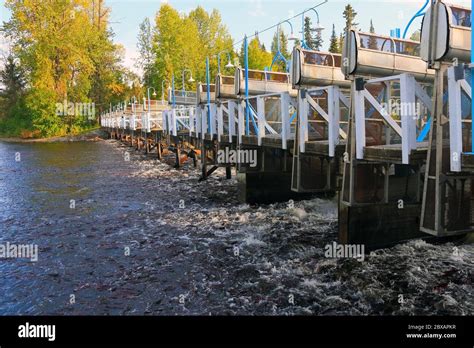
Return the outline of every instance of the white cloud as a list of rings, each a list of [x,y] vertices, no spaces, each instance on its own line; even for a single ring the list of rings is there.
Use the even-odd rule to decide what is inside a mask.
[[[264,8],[261,0],[252,0],[251,2],[250,0],[250,5],[252,8],[252,9],[248,11],[248,14],[253,17],[262,17],[266,16],[266,11],[265,13]]]

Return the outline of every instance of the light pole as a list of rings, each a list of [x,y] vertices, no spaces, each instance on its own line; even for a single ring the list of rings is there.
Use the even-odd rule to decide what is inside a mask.
[[[222,73],[221,72],[220,55],[223,53],[227,53],[228,59],[228,64],[224,67],[228,69],[234,68],[234,66],[231,61],[231,56],[229,52],[220,52],[217,54],[218,68],[218,74]]]
[[[297,39],[294,34],[293,26],[289,20],[285,20],[277,24],[277,52],[274,57],[271,65],[270,70],[272,70],[274,65],[277,61],[278,60],[280,60],[285,63],[286,70],[288,71],[288,61],[281,52],[281,24],[285,23],[285,22],[289,24],[291,29],[291,33],[288,39],[292,41],[297,40]]]
[[[156,97],[156,91],[154,87],[150,87],[147,89],[148,103],[148,112],[150,115],[151,107],[150,91],[152,88],[153,92],[153,96]]]
[[[130,128],[132,132],[132,145],[133,143],[133,132],[135,129],[135,105],[137,101],[137,97],[135,96],[133,96],[130,103],[132,111],[132,115],[130,119]],[[127,124],[125,124],[124,129],[126,125]]]
[[[288,23],[291,29],[291,33],[288,38],[289,41],[296,41],[298,39],[294,33],[294,29],[292,24],[289,20],[285,20],[281,22],[280,23],[280,24],[287,23]]]
[[[150,87],[147,89],[148,103],[147,117],[146,132],[148,129],[148,125],[150,121],[151,113],[151,104],[150,91],[152,88],[153,92],[153,96],[156,97],[156,91],[154,87]],[[142,125],[142,130],[144,127],[144,125]]]
[[[189,69],[184,69],[182,72],[182,87],[183,95],[184,97],[185,89],[185,73],[188,72],[190,73],[190,79],[187,81],[191,83],[195,82],[195,81],[192,76],[192,71]]]

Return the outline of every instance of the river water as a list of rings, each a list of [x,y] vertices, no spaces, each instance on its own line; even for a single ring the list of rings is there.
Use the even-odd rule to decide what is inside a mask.
[[[474,315],[474,245],[467,240],[461,243],[435,245],[417,240],[366,255],[365,260],[325,258],[325,245],[337,240],[337,202],[318,199],[296,202],[294,206],[284,203],[256,207],[237,203],[236,180],[225,180],[225,173],[219,171],[206,182],[199,182],[199,171],[188,165],[180,171],[113,141],[93,143],[13,144],[0,142],[0,244],[36,244],[39,249],[38,262],[22,258],[0,258],[0,314],[133,315],[216,315],[220,314],[277,315],[425,315]]]

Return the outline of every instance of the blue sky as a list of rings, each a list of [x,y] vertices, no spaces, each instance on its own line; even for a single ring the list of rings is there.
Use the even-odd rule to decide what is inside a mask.
[[[107,4],[112,8],[111,20],[116,42],[123,44],[126,49],[126,63],[127,67],[133,67],[135,57],[137,56],[136,41],[139,24],[146,16],[153,20],[157,11],[162,3],[168,3],[181,12],[187,13],[192,9],[199,5],[209,11],[215,8],[219,10],[223,19],[235,41],[239,41],[246,34],[251,34],[277,23],[321,2],[320,0],[179,0],[107,0]],[[391,29],[399,27],[403,29],[412,16],[424,4],[425,0],[330,0],[319,8],[320,24],[326,28],[323,32],[324,43],[322,48],[327,49],[332,27],[334,23],[339,34],[344,25],[342,14],[345,5],[350,2],[358,14],[356,20],[362,30],[368,31],[371,18],[373,20],[376,31],[381,34],[389,34]],[[269,49],[273,31],[258,35]],[[9,14],[4,7],[4,0],[0,0],[0,7],[1,11],[0,20],[8,20]],[[301,18],[292,21],[295,28],[295,33],[298,37],[301,29]],[[469,6],[471,0],[452,0],[453,3]],[[309,12],[312,21],[316,23],[316,17],[313,12]],[[412,31],[419,27],[420,19],[412,26]],[[289,26],[285,25],[284,30],[289,32]]]

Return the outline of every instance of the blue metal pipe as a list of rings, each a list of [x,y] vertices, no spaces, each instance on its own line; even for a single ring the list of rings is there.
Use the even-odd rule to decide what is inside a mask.
[[[269,70],[272,71],[273,69],[274,64],[279,60],[283,61],[285,64],[285,68],[287,72],[289,71],[288,66],[288,61],[283,55],[281,52],[280,33],[280,25],[278,25],[277,30],[277,51],[273,59]]]
[[[208,133],[211,134],[211,124],[210,120],[211,116],[210,107],[211,103],[210,102],[210,80],[209,61],[209,57],[207,57],[206,60],[206,72],[207,92],[207,111],[208,129]]]
[[[172,104],[174,108],[176,106],[175,91],[175,78],[173,73],[172,80]]]
[[[251,118],[252,123],[254,131],[257,136],[259,135],[259,130],[256,121],[257,118],[258,120],[258,116],[256,111],[251,104],[249,104],[250,112],[252,117]]]
[[[423,6],[411,19],[404,30],[403,39],[405,39],[408,31],[410,27],[416,18],[417,18],[424,15],[423,11],[424,11],[430,2],[430,0],[426,0],[426,2]]]
[[[244,41],[244,49],[245,55],[244,53],[245,67],[245,87],[246,109],[246,135],[248,136],[250,133],[249,121],[250,121],[249,97],[249,90],[248,86],[249,80],[249,74],[248,53],[248,41],[247,36],[245,36]]]

